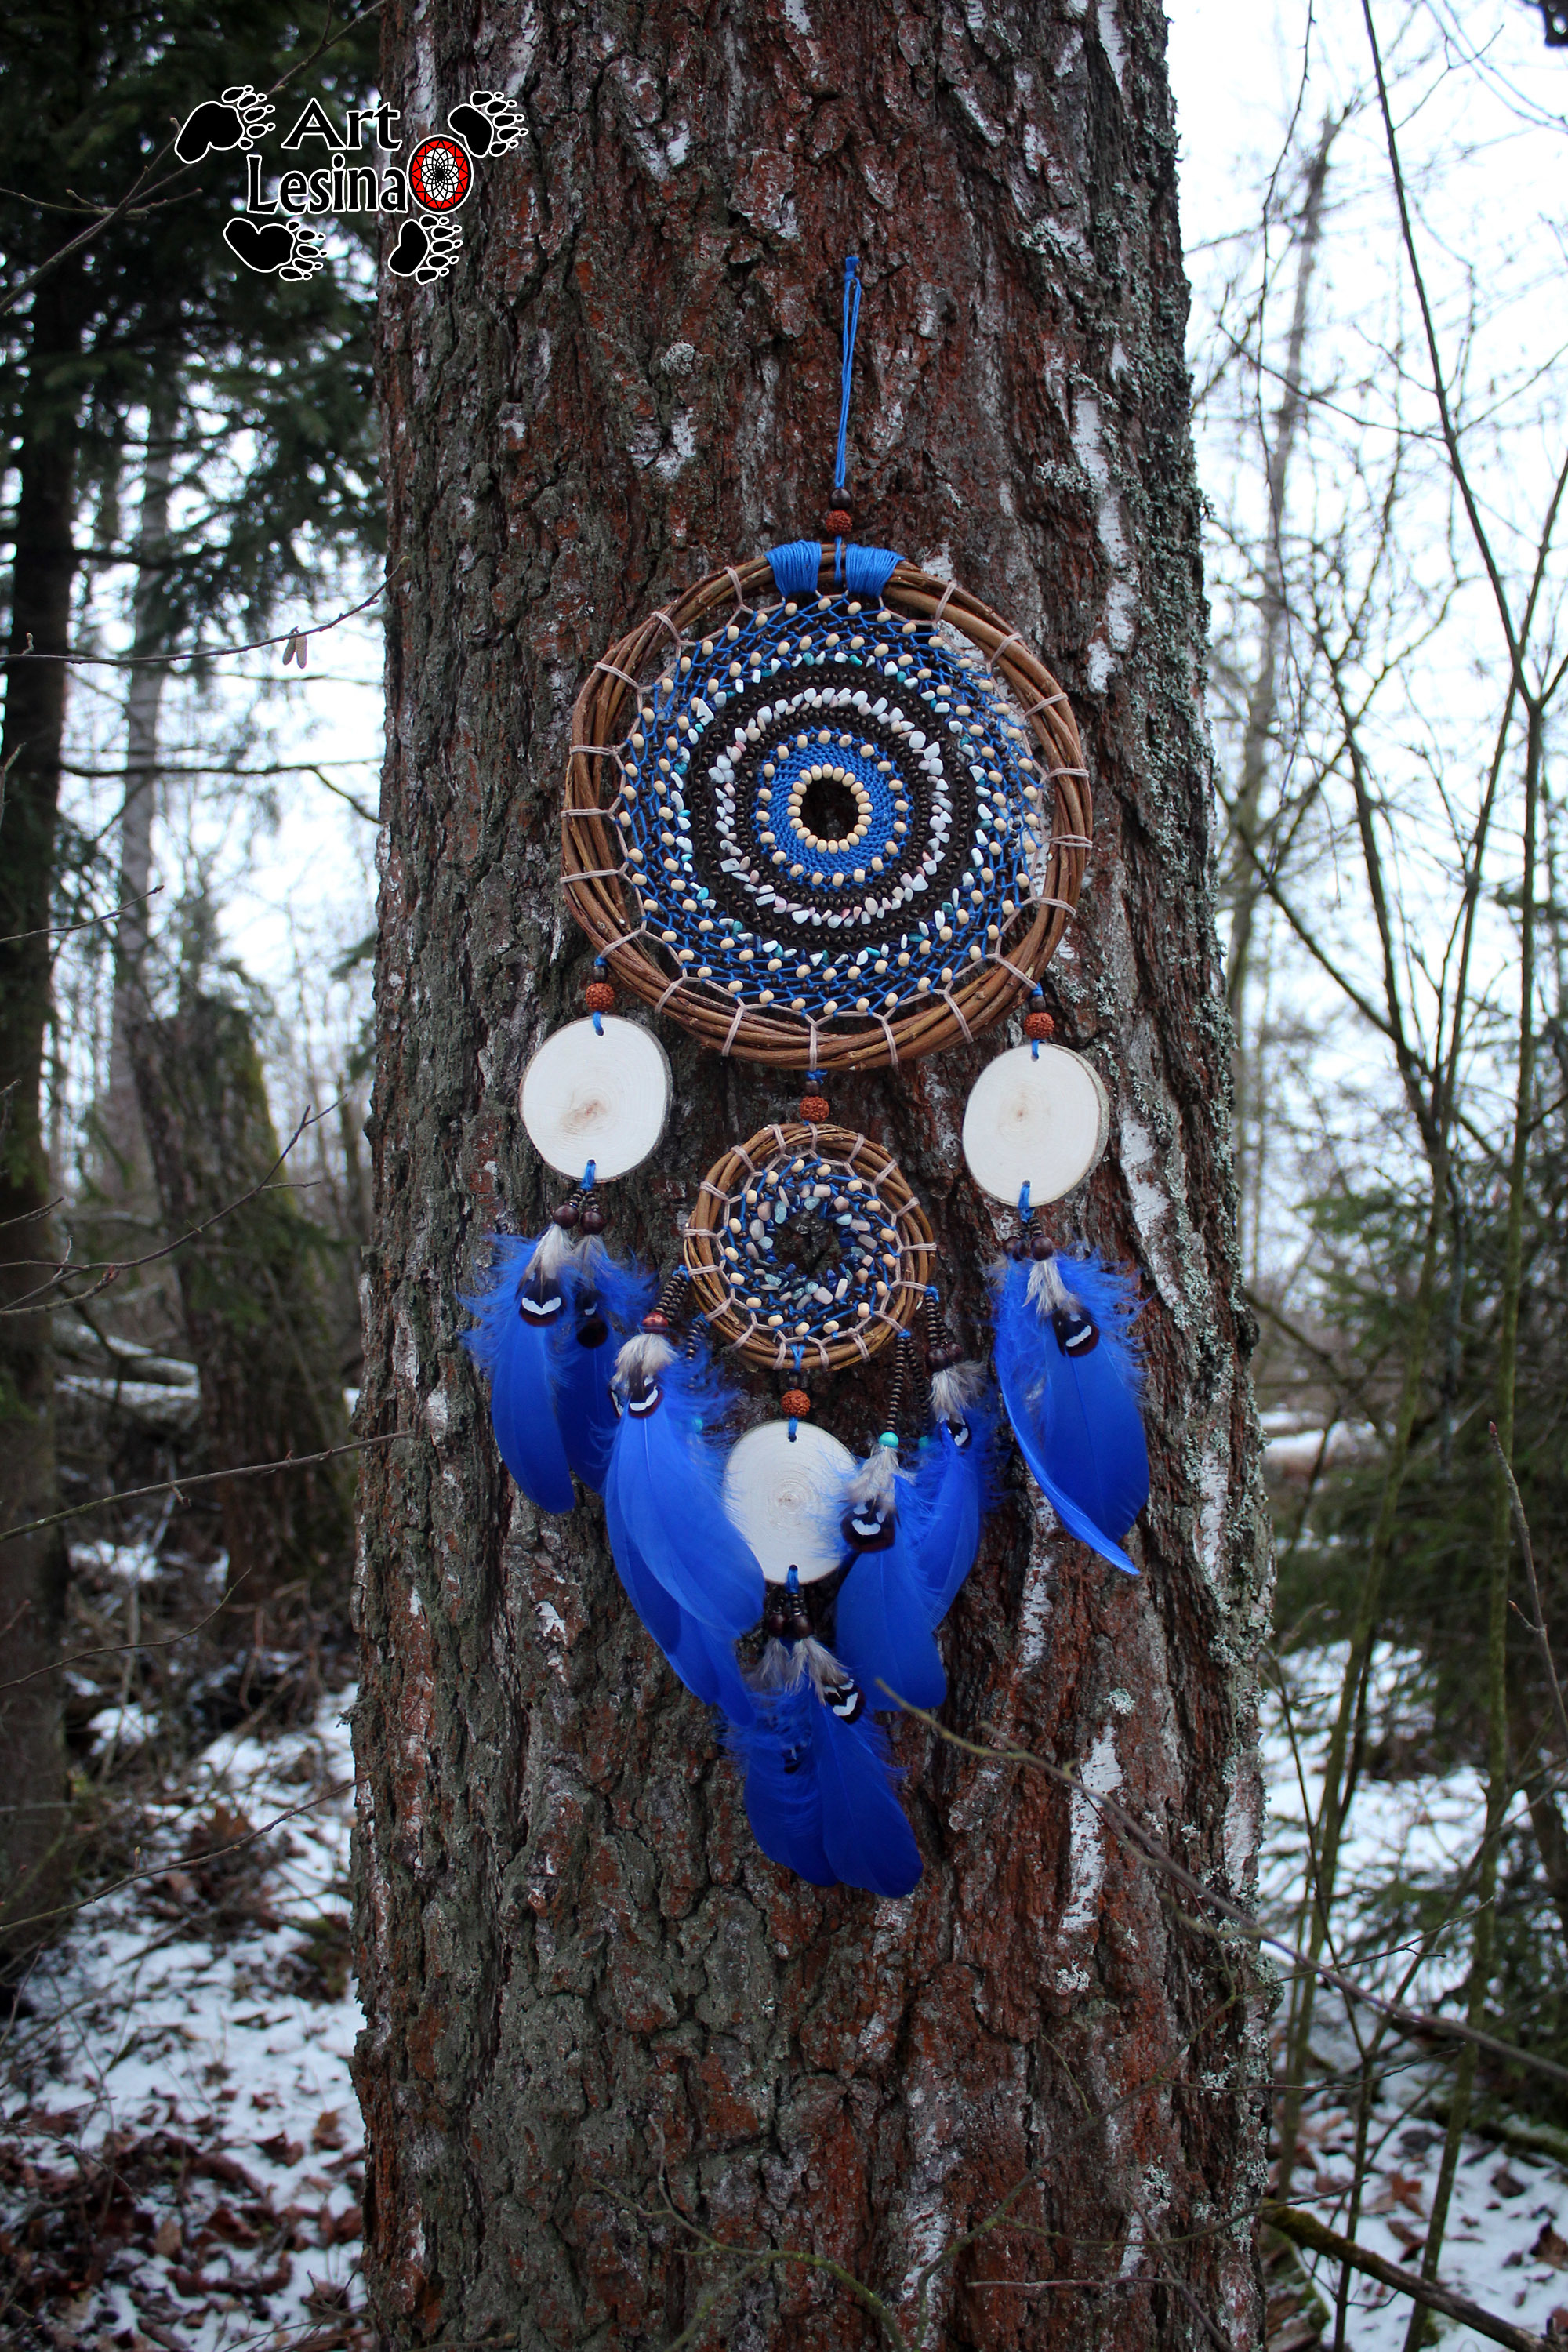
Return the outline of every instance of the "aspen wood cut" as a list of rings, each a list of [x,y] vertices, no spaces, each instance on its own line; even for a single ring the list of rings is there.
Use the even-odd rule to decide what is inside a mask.
[[[732,2247],[797,2250],[861,2277],[916,2342],[922,2269],[1012,2197],[1003,2226],[930,2275],[927,2346],[947,2352],[1115,2352],[1260,2342],[1262,2305],[1247,2215],[1263,2192],[1267,2000],[1247,1947],[1205,1935],[1081,1794],[896,1727],[892,1740],[926,1874],[907,1902],[810,1888],[763,1861],[746,1826],[739,1774],[625,1601],[591,1497],[560,1520],[531,1510],[501,1471],[460,1335],[490,1230],[539,1233],[562,1188],[528,1146],[515,1107],[529,1055],[579,1012],[593,958],[561,889],[563,792],[577,700],[605,650],[779,541],[818,533],[832,477],[843,254],[858,251],[866,285],[849,440],[855,532],[1004,614],[1069,694],[1095,802],[1080,898],[1042,983],[1060,1044],[1090,1057],[1112,1100],[1110,1148],[1089,1181],[1050,1213],[1052,1236],[1137,1265],[1153,1486],[1135,1582],[1063,1539],[1010,1456],[979,1559],[941,1633],[952,1721],[1073,1765],[1217,1891],[1249,1899],[1258,1823],[1253,1654],[1268,1622],[1266,1556],[1228,1162],[1228,1041],[1214,930],[1198,513],[1188,439],[1173,129],[1156,8],[731,0],[723,10],[389,5],[382,89],[420,129],[476,87],[514,95],[529,135],[477,172],[453,277],[426,289],[382,278],[381,376],[393,564],[374,1120],[377,1227],[367,1298],[366,1433],[405,1430],[363,1473],[357,1895],[369,2291],[384,2340],[656,2352],[731,2277],[699,2342],[764,2352],[858,2352],[886,2335],[827,2271],[720,2264],[664,2207]],[[944,1315],[967,1352],[985,1347],[988,1268],[1016,1225],[966,1174],[959,1137],[968,1087],[1020,1028],[1014,1014],[984,1037],[884,1069],[826,1064],[832,1125],[892,1154],[932,1225]],[[707,1173],[737,1140],[796,1119],[797,1066],[740,1062],[659,1024],[675,1079],[669,1127],[651,1160],[605,1192],[610,1245],[669,1268]],[[809,1378],[814,1421],[861,1454],[876,1439],[898,1349]],[[991,2281],[1037,2277],[1042,2230],[1064,2276],[1118,2278],[1117,2293],[1012,2294]],[[747,1373],[756,1419],[775,1418],[794,1368]]]

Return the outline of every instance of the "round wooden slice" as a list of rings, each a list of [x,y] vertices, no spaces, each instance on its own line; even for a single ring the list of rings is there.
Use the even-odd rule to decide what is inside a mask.
[[[793,1565],[803,1585],[831,1574],[842,1562],[838,1498],[856,1468],[855,1457],[837,1439],[813,1423],[799,1422],[792,1443],[787,1422],[775,1420],[740,1436],[729,1454],[723,1480],[723,1502],[729,1517],[753,1549],[770,1583],[784,1584]]]
[[[1026,1181],[1034,1206],[1059,1199],[1088,1177],[1101,1158],[1109,1137],[1110,1100],[1102,1081],[1088,1060],[1058,1045],[1041,1044],[1037,1059],[1028,1045],[1006,1051],[986,1066],[969,1096],[963,1128],[963,1146],[968,1167],[978,1184],[994,1198],[1015,1206]]]
[[[521,1088],[521,1112],[528,1135],[542,1159],[555,1171],[581,1181],[591,1160],[596,1181],[608,1181],[634,1170],[653,1151],[664,1129],[671,1096],[670,1067],[661,1045],[648,1031],[626,1020],[605,1014],[599,1033],[591,1019],[579,1020],[551,1034],[528,1064]]]

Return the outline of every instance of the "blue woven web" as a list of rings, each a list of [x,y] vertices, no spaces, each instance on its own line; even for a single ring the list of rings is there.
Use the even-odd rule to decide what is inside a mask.
[[[723,1230],[718,1238],[723,1272],[735,1308],[778,1334],[782,1343],[829,1343],[885,1313],[900,1276],[900,1234],[896,1214],[882,1199],[873,1180],[836,1160],[808,1150],[759,1171],[727,1200]]]
[[[738,612],[709,638],[669,646],[663,669],[641,688],[612,807],[644,936],[662,952],[672,978],[708,988],[733,1006],[800,1015],[805,1022],[872,1020],[959,986],[987,961],[1006,959],[1043,894],[1054,802],[1051,781],[1012,696],[967,642],[845,591]]]

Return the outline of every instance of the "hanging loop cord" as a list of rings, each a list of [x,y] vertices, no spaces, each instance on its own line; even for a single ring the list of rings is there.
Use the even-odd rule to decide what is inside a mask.
[[[853,358],[860,311],[862,289],[859,277],[858,254],[849,254],[845,261],[841,372],[841,394],[834,478],[835,503],[841,504],[846,489],[847,464],[847,440],[853,380]],[[835,579],[843,585],[845,578],[845,541],[839,537],[835,545]]]

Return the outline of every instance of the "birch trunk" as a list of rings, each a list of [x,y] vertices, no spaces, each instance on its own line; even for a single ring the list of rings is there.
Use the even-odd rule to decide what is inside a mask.
[[[497,2337],[526,2347],[671,2345],[724,2279],[701,2342],[808,2352],[892,2341],[875,2312],[821,2269],[712,2257],[665,2204],[718,2240],[833,2260],[885,2299],[911,2342],[976,2347],[1257,2346],[1262,2311],[1249,2214],[1263,2187],[1267,2005],[1244,1946],[1216,1942],[1076,1796],[904,1727],[897,1740],[927,1874],[907,1904],[804,1886],[761,1859],[706,1717],[666,1671],[619,1592],[596,1504],[543,1519],[509,1487],[459,1338],[484,1234],[537,1228],[552,1200],[514,1108],[529,1054],[579,1007],[589,964],[558,891],[556,833],[570,709],[587,667],[635,616],[717,564],[817,528],[832,477],[842,256],[857,249],[867,285],[850,453],[859,534],[952,573],[1005,611],[1069,685],[1095,780],[1097,844],[1082,908],[1047,985],[1068,1041],[1091,1052],[1115,1092],[1112,1150],[1062,1227],[1137,1261],[1146,1289],[1153,1494],[1137,1582],[1064,1541],[1016,1464],[976,1569],[943,1633],[954,1730],[1026,1744],[1114,1793],[1210,1883],[1247,1897],[1258,1830],[1253,1657],[1267,1621],[1267,1553],[1234,1238],[1228,1027],[1215,939],[1198,507],[1189,446],[1173,126],[1159,9],[1117,0],[1092,8],[736,0],[724,10],[390,7],[382,86],[417,137],[473,86],[516,94],[529,130],[510,157],[481,165],[455,278],[421,290],[384,277],[380,352],[395,588],[390,638],[364,1426],[402,1436],[367,1456],[362,1489],[358,2077],[370,2130],[366,2273],[378,2323],[396,2345]],[[891,1144],[934,1217],[959,1322],[974,1336],[998,1231],[963,1175],[957,1125],[995,1037],[928,1064],[833,1085],[834,1112]],[[613,1241],[668,1264],[679,1218],[721,1147],[792,1108],[799,1086],[700,1054],[668,1026],[676,1108],[657,1160],[613,1191]],[[918,2274],[1012,2195],[1005,2223],[941,2267],[920,2337]],[[858,1439],[860,1406],[842,1391],[819,1411]],[[1052,2278],[1117,2281],[1110,2292],[1023,2284]]]

